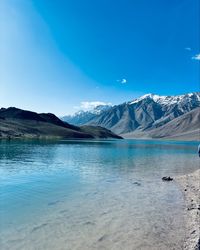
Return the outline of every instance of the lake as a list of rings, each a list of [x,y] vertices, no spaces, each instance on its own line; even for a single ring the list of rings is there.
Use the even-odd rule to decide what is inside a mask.
[[[183,215],[184,202],[181,192],[175,182],[164,182],[160,179],[165,175],[176,176],[192,172],[198,168],[197,142],[148,141],[142,140],[60,141],[19,141],[0,141],[0,244],[2,250],[24,249],[29,250],[35,249],[40,250],[80,249],[137,250],[157,250],[182,249],[183,242],[185,235]]]

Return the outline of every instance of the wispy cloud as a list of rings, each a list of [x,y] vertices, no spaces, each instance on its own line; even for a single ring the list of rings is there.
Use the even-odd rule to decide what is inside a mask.
[[[191,51],[192,49],[193,48],[187,47],[186,46],[185,50]]]
[[[80,106],[75,106],[74,108],[78,110],[82,110],[86,111],[91,110],[97,107],[98,106],[102,105],[103,106],[108,105],[112,105],[112,103],[108,102],[94,101],[88,102],[90,101],[84,101],[80,103]]]
[[[116,81],[119,82],[122,84],[126,84],[127,83],[127,79],[123,78],[119,80]]]
[[[194,60],[200,60],[200,53],[198,54],[197,54],[191,58]]]

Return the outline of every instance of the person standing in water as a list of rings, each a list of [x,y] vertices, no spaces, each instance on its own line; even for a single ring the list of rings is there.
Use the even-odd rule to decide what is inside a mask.
[[[198,154],[200,158],[200,143],[198,146]]]

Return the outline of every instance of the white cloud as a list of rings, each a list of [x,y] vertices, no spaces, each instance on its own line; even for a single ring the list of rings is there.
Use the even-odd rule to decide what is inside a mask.
[[[200,53],[198,54],[197,54],[191,58],[194,60],[200,60]]]
[[[122,79],[121,82],[123,84],[127,83],[127,80],[126,79]]]
[[[103,105],[101,106],[109,105],[113,105],[109,102],[94,101],[88,102],[90,101],[84,101],[80,103],[80,106],[76,106],[74,107],[75,109],[82,110],[86,111],[91,110],[97,107],[98,106]]]
[[[122,84],[126,84],[127,83],[127,79],[124,78],[122,79],[116,81],[119,82]]]
[[[185,50],[191,51],[192,49],[190,47],[186,47]]]

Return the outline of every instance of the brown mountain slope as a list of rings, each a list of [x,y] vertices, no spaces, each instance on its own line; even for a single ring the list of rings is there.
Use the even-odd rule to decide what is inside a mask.
[[[140,131],[147,131],[150,129],[155,129],[164,125],[178,117],[191,111],[196,108],[200,107],[200,92],[194,92],[181,95],[171,96],[161,96],[153,94],[148,94],[141,97],[125,103],[118,105],[113,106],[101,112],[93,113],[89,115],[88,112],[79,112],[73,116],[66,118],[65,116],[65,121],[71,121],[72,124],[77,125],[88,125],[99,126],[104,127],[111,130],[115,133],[119,134],[134,133],[140,133]]]
[[[49,114],[40,114],[15,108],[10,108],[6,109],[0,109],[0,138],[59,138],[72,139],[77,138],[83,139],[83,138],[87,139],[100,138],[113,138],[120,139],[121,137],[116,135],[110,131],[106,129],[99,127],[88,126],[83,127],[79,127],[66,123],[62,121],[57,117],[53,114],[47,113]]]
[[[192,140],[200,140],[200,108],[197,108],[187,113],[176,118],[160,127],[154,129],[150,129],[145,131],[138,131],[136,132],[123,134],[124,137],[127,138],[164,138]]]

